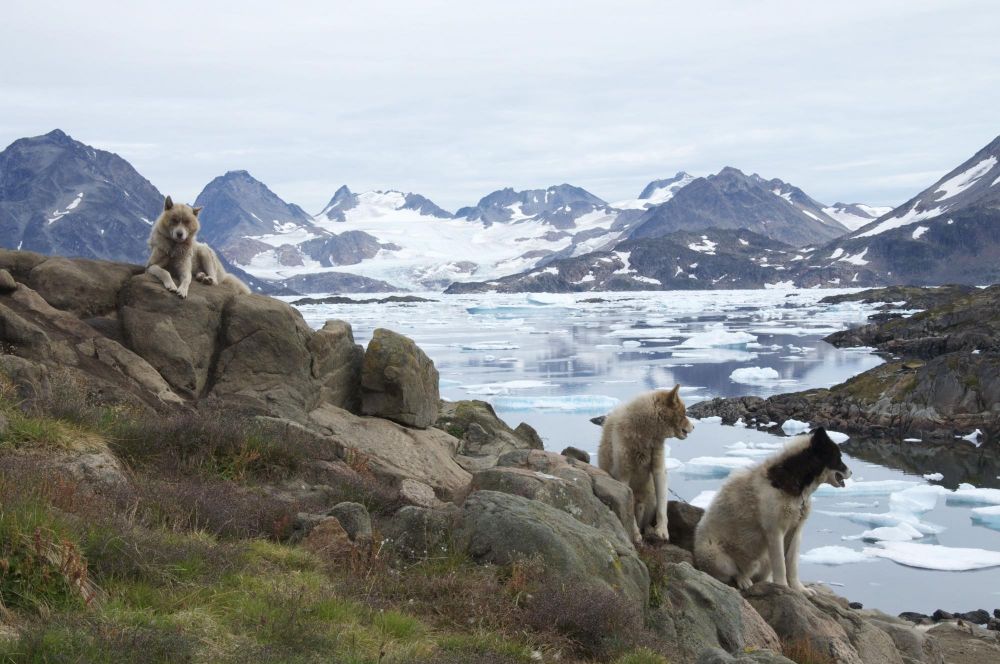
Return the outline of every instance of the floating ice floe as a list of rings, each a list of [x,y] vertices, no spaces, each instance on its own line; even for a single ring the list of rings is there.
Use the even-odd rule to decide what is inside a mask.
[[[853,536],[845,536],[844,539],[859,539],[870,542],[883,541],[909,541],[925,537],[925,534],[910,524],[905,522],[895,526],[883,526],[868,530],[859,535]]]
[[[775,369],[768,367],[744,367],[732,371],[730,375],[730,380],[736,383],[751,385],[768,385],[776,383],[781,380],[780,375]]]
[[[808,563],[827,565],[836,565],[851,564],[863,562],[870,562],[872,558],[857,550],[846,547],[833,545],[835,546],[824,546],[812,549],[800,555],[800,561]]]
[[[749,457],[763,457],[771,455],[784,446],[780,443],[746,443],[742,441],[737,442],[726,446],[726,455],[738,457],[742,456]]]
[[[828,437],[835,443],[839,445],[849,440],[850,436],[841,432],[831,431],[827,431]]]
[[[793,419],[787,419],[781,426],[782,431],[788,436],[804,433],[809,431],[811,425],[807,422],[804,422]]]
[[[670,457],[667,457],[664,462],[666,470],[670,471],[678,469],[683,467],[684,463],[678,459]]]
[[[462,350],[477,351],[500,350],[516,350],[520,348],[520,346],[507,341],[498,341],[494,342],[486,342],[467,344],[461,344],[460,346]]]
[[[710,457],[706,456],[694,458],[686,462],[682,472],[687,475],[710,478],[724,478],[734,471],[754,465],[756,461],[749,457],[735,457],[731,456],[717,457]]]
[[[869,496],[887,495],[914,487],[923,485],[915,481],[901,480],[890,480],[856,481],[849,478],[845,482],[845,487],[839,488],[824,484],[819,487],[814,494],[818,496],[831,496],[839,498]]]
[[[864,554],[885,558],[906,566],[939,571],[966,571],[1000,566],[1000,552],[973,548],[963,548],[911,542],[881,542],[878,547],[868,547],[863,550]]]
[[[654,338],[667,338],[680,336],[681,332],[677,328],[657,327],[646,327],[642,328],[632,328],[612,330],[606,336],[617,338],[637,339]]]
[[[690,501],[691,505],[699,508],[706,509],[711,503],[717,493],[715,490],[702,490],[695,498]]]
[[[482,395],[491,395],[506,394],[513,390],[517,390],[552,387],[556,387],[556,384],[544,381],[532,380],[515,380],[510,381],[476,385],[462,385],[461,388],[468,393]]]
[[[680,343],[676,348],[708,348],[734,346],[742,346],[752,342],[756,342],[757,337],[742,331],[728,331],[723,323],[719,323],[701,332],[693,334]]]
[[[787,327],[760,327],[751,329],[750,332],[759,335],[776,335],[799,336],[825,336],[839,331],[843,328],[827,327],[806,327],[791,326]]]
[[[564,396],[496,396],[490,400],[495,408],[508,411],[519,411],[552,410],[557,411],[602,414],[614,408],[620,402],[617,398],[599,395],[566,395]]]
[[[974,522],[996,530],[1000,530],[1000,505],[995,506],[979,507],[971,509],[972,515],[972,521]]]
[[[930,481],[941,481],[945,478],[942,473],[936,472],[938,473],[928,473],[923,475],[923,478]]]
[[[711,349],[672,349],[672,358],[685,359],[701,363],[748,362],[757,359],[758,355],[757,353],[727,348],[715,348]]]
[[[970,484],[963,483],[954,491],[947,494],[946,503],[949,505],[1000,505],[1000,489],[988,488],[978,488]]]

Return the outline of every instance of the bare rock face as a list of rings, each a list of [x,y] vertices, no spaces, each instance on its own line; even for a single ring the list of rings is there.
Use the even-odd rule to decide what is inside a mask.
[[[496,564],[509,564],[522,557],[540,556],[550,577],[578,582],[583,579],[603,583],[621,593],[636,606],[643,607],[648,602],[649,574],[631,545],[623,543],[607,532],[583,523],[562,510],[539,501],[501,492],[483,490],[472,493],[465,501],[460,526],[456,534],[456,541],[474,560]]]
[[[126,343],[130,348],[149,362],[176,390],[189,397],[200,397],[208,384],[217,347],[224,308],[233,294],[225,289],[193,283],[188,298],[182,301],[174,295],[167,292],[159,282],[148,275],[141,275],[130,280],[119,294],[119,314]]]
[[[411,339],[388,330],[380,328],[375,330],[364,357],[361,379],[362,395],[362,410],[364,414],[388,419],[417,428],[426,428],[432,425],[437,418],[440,398],[439,391],[439,374],[432,361]]]
[[[437,419],[434,426],[461,440],[458,462],[471,471],[483,469],[495,465],[500,455],[510,451],[524,449],[542,449],[542,443],[536,431],[529,424],[521,423],[514,430],[497,416],[491,404],[480,400],[464,400],[454,402],[442,401]]]
[[[17,289],[17,284],[14,278],[8,270],[0,268],[0,293],[9,293]]]
[[[337,320],[328,320],[321,329],[317,331],[309,338],[307,345],[313,356],[311,368],[312,377],[321,382],[319,400],[353,412],[360,412],[360,393],[358,387],[361,381],[361,372],[364,355],[363,347],[355,343],[352,328],[348,322]]]
[[[40,263],[29,272],[27,283],[54,307],[85,317],[103,314],[115,310],[118,292],[127,281],[143,270],[140,266],[102,261],[53,257]]]
[[[358,416],[327,404],[309,413],[312,425],[338,444],[363,454],[373,472],[380,477],[394,481],[397,485],[409,478],[430,487],[438,499],[447,501],[457,498],[466,491],[472,476],[454,460],[459,441],[446,433],[433,428],[425,430],[406,427],[384,419]]]

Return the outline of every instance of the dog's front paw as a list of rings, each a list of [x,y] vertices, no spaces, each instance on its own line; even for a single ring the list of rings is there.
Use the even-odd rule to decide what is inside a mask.
[[[180,289],[180,288],[176,290],[176,294],[182,299],[186,299],[188,295],[188,289],[186,288]]]
[[[170,285],[166,285],[165,287],[169,292],[173,293],[177,293],[178,289],[175,285],[171,284]]]
[[[214,278],[206,275],[202,280],[202,283],[206,285],[214,285],[216,282]]]
[[[817,591],[813,588],[807,587],[799,582],[792,585],[792,588],[808,597],[812,597],[817,595]]]
[[[651,540],[662,542],[669,542],[669,533],[667,527],[665,526],[657,526],[653,528],[648,528],[646,531],[646,537]]]
[[[748,590],[753,584],[753,580],[746,576],[737,576],[736,581],[737,587],[742,591]]]

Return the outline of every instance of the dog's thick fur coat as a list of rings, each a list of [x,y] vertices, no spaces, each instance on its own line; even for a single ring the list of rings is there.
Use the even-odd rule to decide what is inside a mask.
[[[667,524],[667,481],[664,456],[664,440],[669,437],[684,439],[694,428],[686,416],[686,409],[679,396],[679,385],[670,390],[656,390],[642,394],[612,411],[604,420],[598,454],[598,466],[616,479],[630,486],[633,492],[635,521],[632,536],[635,542],[640,542],[643,534],[651,538],[665,541],[669,539]]]
[[[840,450],[821,427],[809,434],[797,437],[780,452],[754,467],[736,472],[723,484],[698,524],[695,535],[694,563],[701,570],[724,582],[746,589],[756,582],[768,580],[810,594],[815,592],[804,587],[798,577],[798,556],[803,526],[811,510],[810,500],[813,493],[823,482],[839,488],[852,473],[843,462]]]
[[[198,215],[202,208],[173,203],[171,196],[166,196],[163,211],[154,224],[148,243],[150,250],[150,257],[147,264],[147,272],[160,280],[166,289],[182,298],[186,298],[193,277],[205,285],[228,284],[242,293],[250,293],[250,289],[238,278],[227,273],[215,252],[206,244],[198,242],[196,238],[199,228]]]

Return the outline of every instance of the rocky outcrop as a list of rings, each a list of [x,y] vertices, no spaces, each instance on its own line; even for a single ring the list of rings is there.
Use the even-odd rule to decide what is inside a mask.
[[[962,286],[951,289],[954,296],[930,310],[905,318],[893,319],[833,334],[826,340],[836,346],[874,345],[889,361],[832,388],[778,395],[765,399],[746,397],[712,400],[697,404],[688,410],[694,417],[720,416],[727,425],[740,418],[749,423],[776,423],[792,418],[873,439],[901,439],[913,436],[928,441],[952,441],[979,428],[988,444],[1000,438],[1000,285],[968,292]]]
[[[360,417],[330,405],[325,405],[309,413],[309,422],[324,435],[345,449],[354,450],[362,455],[371,470],[381,477],[388,479],[398,486],[407,479],[419,482],[431,488],[440,500],[452,500],[462,495],[469,485],[471,475],[454,460],[460,442],[446,433],[433,428],[424,430],[407,427],[385,419],[370,417]]]
[[[627,547],[634,538],[630,516],[631,491],[624,485],[613,480],[604,472],[594,467],[551,452],[522,450],[508,453],[499,458],[496,467],[479,471],[472,476],[471,491],[488,490],[512,494],[539,501],[564,512],[583,523],[603,531]],[[598,491],[604,496],[603,500],[598,495]]]
[[[361,377],[362,399],[362,413],[393,420],[409,426],[425,428],[434,423],[437,418],[440,398],[438,372],[430,358],[409,338],[379,327],[374,332],[364,356]]]
[[[564,511],[540,501],[506,493],[482,490],[471,494],[464,504],[460,525],[456,533],[456,542],[475,560],[497,564],[508,564],[520,559],[539,556],[548,575],[576,582],[587,581],[601,582],[620,592],[637,606],[644,606],[648,600],[649,586],[648,572],[632,547],[603,531],[583,523]]]
[[[454,402],[442,401],[434,427],[447,432],[461,441],[458,460],[461,465],[471,471],[495,466],[500,455],[510,451],[522,449],[542,449],[542,443],[536,431],[528,424],[522,423],[514,430],[497,416],[492,406],[488,402],[476,400]]]

